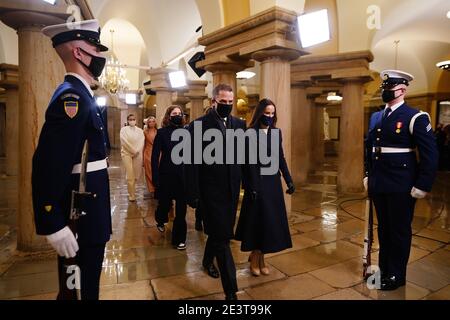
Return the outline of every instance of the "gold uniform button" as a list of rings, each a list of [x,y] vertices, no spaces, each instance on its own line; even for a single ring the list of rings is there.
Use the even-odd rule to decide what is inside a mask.
[[[380,138],[375,139],[378,141],[380,141]]]
[[[376,160],[380,159],[378,158],[380,157],[375,157]]]
[[[377,132],[381,132],[381,129],[378,129]]]

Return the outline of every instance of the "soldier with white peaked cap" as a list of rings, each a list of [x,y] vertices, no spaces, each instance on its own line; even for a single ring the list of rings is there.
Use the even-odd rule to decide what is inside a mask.
[[[44,235],[57,252],[60,284],[58,299],[68,299],[61,293],[66,289],[62,274],[64,259],[75,258],[80,271],[81,300],[96,300],[99,296],[99,285],[105,246],[112,232],[110,206],[109,180],[107,171],[105,129],[91,86],[96,78],[100,76],[107,60],[100,53],[109,49],[100,43],[100,31],[97,19],[75,23],[68,23],[46,27],[41,31],[51,39],[54,47],[64,64],[67,72],[63,83],[59,85],[49,103],[38,145],[33,158],[32,189],[36,228],[38,235]],[[79,188],[81,155],[86,139],[89,145],[86,181],[86,191],[92,193],[93,197],[86,199],[82,209],[86,214],[79,218],[76,236],[68,226],[71,203],[71,192]]]
[[[381,71],[382,85],[382,98],[386,105],[384,110],[375,113],[371,116],[366,144],[366,176],[364,184],[373,200],[377,212],[379,244],[379,265],[381,273],[381,290],[393,290],[405,285],[407,264],[409,258],[412,235],[411,223],[413,218],[416,199],[424,198],[431,190],[437,169],[438,154],[429,115],[416,109],[410,107],[403,101],[409,84],[414,78],[411,74],[396,70]],[[417,149],[420,161],[415,157]]]

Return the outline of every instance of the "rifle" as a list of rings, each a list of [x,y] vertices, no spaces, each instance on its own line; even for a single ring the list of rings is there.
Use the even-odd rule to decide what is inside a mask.
[[[372,274],[368,272],[371,265],[371,252],[373,240],[373,205],[372,200],[368,192],[368,196],[366,200],[365,216],[364,237],[364,241],[363,264],[363,277],[366,281]]]
[[[96,197],[91,193],[86,191],[86,181],[88,157],[88,151],[89,147],[87,139],[84,143],[81,160],[81,167],[78,191],[72,189],[71,207],[69,221],[68,225],[77,239],[77,229],[78,221],[82,215],[87,215],[84,211],[85,205],[85,201],[87,198]],[[62,270],[60,270],[59,281],[59,289],[58,300],[81,300],[80,285],[80,272],[77,260],[77,255],[73,258],[62,258]]]

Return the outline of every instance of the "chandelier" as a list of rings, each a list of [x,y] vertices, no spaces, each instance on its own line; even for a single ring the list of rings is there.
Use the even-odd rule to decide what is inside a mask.
[[[126,71],[121,65],[114,52],[114,45],[113,40],[114,30],[110,30],[111,34],[111,49],[107,57],[106,66],[99,80],[104,89],[113,94],[119,93],[124,91],[128,89],[129,80],[126,77]]]

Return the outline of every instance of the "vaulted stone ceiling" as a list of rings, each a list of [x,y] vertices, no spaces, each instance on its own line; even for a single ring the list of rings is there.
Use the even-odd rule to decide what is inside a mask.
[[[416,80],[411,87],[411,91],[416,93],[449,90],[442,87],[442,83],[450,83],[450,81],[442,81],[448,74],[436,68],[435,64],[441,60],[450,59],[450,20],[445,16],[450,9],[450,0],[398,0],[394,2],[389,0],[307,0],[299,2],[299,12],[305,3],[305,8],[325,6],[336,8],[337,26],[337,46],[329,54],[363,50],[370,50],[374,53],[375,59],[371,66],[375,71],[394,67],[395,53],[394,41],[399,39],[398,68],[406,69],[416,76]],[[124,5],[123,0],[87,0],[95,17],[99,19],[104,27],[103,40],[109,44],[110,40],[109,29],[115,29],[115,51],[122,63],[130,65],[142,65],[156,67],[175,56],[202,34],[194,31],[202,24],[206,33],[222,27],[227,19],[223,16],[228,12],[223,5],[226,0],[133,0],[132,4]],[[0,58],[8,63],[17,63],[16,36],[14,31],[0,23]],[[369,30],[366,25],[369,15],[366,9],[371,5],[379,5],[381,16],[381,30]],[[258,6],[262,3],[290,3],[289,0],[240,0],[249,3],[246,7],[250,9],[247,15],[256,9],[255,1],[259,1]],[[140,81],[146,76],[142,71],[138,76]],[[189,77],[195,77],[188,67]],[[171,67],[179,68],[178,64]]]

